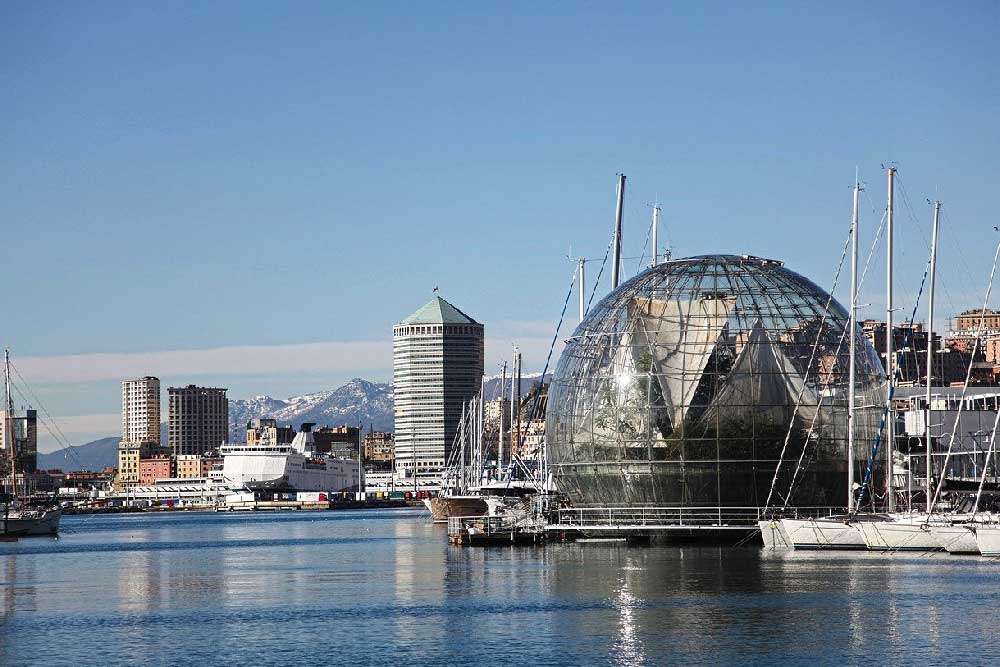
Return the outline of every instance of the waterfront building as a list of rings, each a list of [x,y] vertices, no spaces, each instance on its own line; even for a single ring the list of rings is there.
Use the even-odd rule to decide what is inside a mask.
[[[164,455],[155,455],[147,458],[141,458],[139,462],[139,485],[145,486],[155,484],[156,480],[172,478],[173,476],[171,457]]]
[[[252,445],[264,442],[274,445],[290,444],[296,435],[293,426],[279,426],[274,418],[256,418],[248,422],[246,426],[246,444]]]
[[[393,372],[396,470],[415,471],[437,470],[445,466],[460,421],[463,403],[472,399],[481,389],[484,366],[484,327],[444,299],[435,296],[431,301],[393,327]]]
[[[777,261],[748,256],[712,255],[670,261],[650,268],[610,293],[586,315],[563,349],[548,393],[546,433],[549,467],[559,489],[577,506],[638,506],[760,507],[766,505],[777,469],[776,490],[794,506],[844,506],[849,464],[860,480],[885,402],[885,377],[876,352],[866,337],[856,337],[857,404],[854,453],[849,462],[847,443],[847,385],[850,374],[850,346],[841,342],[849,321],[847,311],[818,286]],[[875,489],[884,484],[884,466],[876,469]],[[809,461],[807,468],[796,470],[799,457]]]
[[[33,474],[37,469],[37,411],[32,409],[27,409],[22,411],[15,410],[9,418],[12,423],[10,427],[13,433],[13,444],[7,442],[8,434],[8,428],[3,428],[0,437],[0,447],[3,451],[2,461],[0,461],[0,470],[9,471],[9,447],[13,445],[16,461],[16,470],[20,473]],[[3,426],[7,424],[7,413],[3,411]]]
[[[358,455],[359,427],[345,424],[335,427],[326,426],[312,429],[315,451],[319,453],[328,454],[334,458],[355,460]]]
[[[202,478],[202,456],[198,454],[182,454],[175,457],[175,473],[176,478],[181,479]]]
[[[169,424],[168,437],[169,448],[172,455],[201,454],[218,449],[228,438],[228,402],[225,388],[212,388],[187,385],[186,387],[168,388],[168,420]]]
[[[117,484],[119,489],[133,486],[139,482],[139,461],[161,446],[160,433],[160,381],[157,377],[148,376],[141,378],[123,380],[121,384],[122,394],[122,433],[118,449],[118,471]]]
[[[364,456],[366,461],[377,464],[381,467],[390,467],[394,460],[394,438],[392,433],[379,431],[371,431],[364,437]]]

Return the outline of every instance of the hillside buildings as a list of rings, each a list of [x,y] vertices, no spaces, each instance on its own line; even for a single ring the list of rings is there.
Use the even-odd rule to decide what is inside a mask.
[[[170,452],[173,456],[196,454],[201,455],[219,448],[228,439],[228,401],[225,388],[211,388],[188,385],[180,388],[173,387],[168,389],[168,418],[169,422],[168,441]]]
[[[123,380],[121,384],[122,392],[122,434],[118,450],[118,487],[123,488],[137,485],[140,480],[140,460],[150,456],[160,448],[160,382],[157,377],[148,376],[142,378]]]
[[[464,401],[468,401],[480,391],[484,367],[484,327],[444,299],[436,297],[393,327],[393,365],[396,469],[417,472],[443,468],[447,461],[451,445],[455,437]]]

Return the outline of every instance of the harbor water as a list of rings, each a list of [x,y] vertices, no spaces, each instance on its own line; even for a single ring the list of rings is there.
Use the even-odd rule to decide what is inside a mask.
[[[766,552],[758,548],[631,546],[613,543],[479,549],[448,545],[443,526],[432,525],[423,509],[234,514],[191,513],[67,516],[58,539],[39,538],[0,544],[0,665],[449,665],[652,665],[682,663],[735,664],[996,664],[1000,659],[1000,642],[995,641],[995,592],[1000,584],[1000,562],[976,557],[790,552]]]

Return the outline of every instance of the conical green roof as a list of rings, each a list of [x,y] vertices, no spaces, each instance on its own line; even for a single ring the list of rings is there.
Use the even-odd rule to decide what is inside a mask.
[[[430,301],[408,317],[401,321],[399,324],[478,324],[476,321],[442,298],[436,296]]]

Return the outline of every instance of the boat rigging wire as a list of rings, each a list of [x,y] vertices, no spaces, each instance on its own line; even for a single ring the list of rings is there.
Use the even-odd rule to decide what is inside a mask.
[[[974,344],[967,369],[965,381],[963,385],[960,402],[950,436],[948,448],[944,461],[941,467],[941,473],[930,507],[932,512],[940,495],[946,475],[948,465],[953,449],[956,434],[963,410],[972,370],[979,348],[984,328],[986,311],[996,272],[997,263],[1000,258],[1000,242],[998,242],[993,261],[990,277],[981,311]]]

